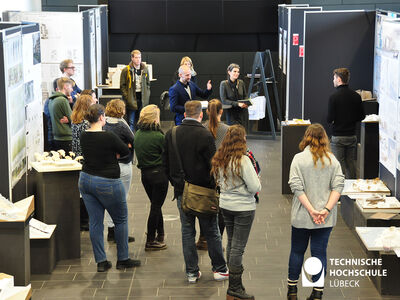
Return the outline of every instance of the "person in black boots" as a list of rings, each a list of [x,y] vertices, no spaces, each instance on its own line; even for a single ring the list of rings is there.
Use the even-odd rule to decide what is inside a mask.
[[[220,188],[220,206],[225,223],[228,241],[226,252],[229,271],[229,284],[226,300],[244,299],[255,300],[254,296],[248,294],[242,284],[242,276],[244,269],[242,263],[243,255],[250,233],[255,214],[256,204],[255,194],[261,190],[261,184],[257,174],[253,166],[251,159],[247,156],[246,135],[244,127],[240,125],[234,125],[229,128],[221,145],[212,159],[212,167],[211,172]]]
[[[320,124],[312,124],[307,129],[299,146],[300,152],[294,156],[290,169],[289,184],[294,196],[292,201],[291,220],[292,229],[291,238],[291,248],[288,271],[288,287],[287,300],[297,300],[297,282],[302,268],[305,252],[310,241],[311,257],[322,264],[324,274],[320,273],[312,276],[312,281],[315,286],[308,300],[322,300],[323,288],[323,282],[327,269],[327,247],[331,231],[336,224],[337,216],[337,203],[344,185],[344,178],[339,161],[335,157],[330,150],[328,138],[324,129]]]
[[[128,215],[125,190],[120,177],[120,169],[118,163],[117,156],[123,157],[130,154],[129,147],[117,136],[111,132],[103,131],[102,127],[106,124],[105,109],[101,104],[94,104],[89,109],[85,117],[90,123],[90,128],[81,133],[80,143],[84,160],[79,179],[79,190],[83,199],[89,215],[89,226],[90,236],[98,272],[104,272],[111,268],[112,264],[107,259],[104,247],[104,238],[103,234],[104,228],[103,222],[105,209],[109,212],[115,225],[115,237],[117,245],[117,260],[116,269],[122,269],[140,266],[140,260],[130,259],[129,255],[128,236]]]
[[[152,104],[143,108],[140,114],[135,140],[135,147],[138,164],[138,168],[141,169],[141,180],[147,194],[151,203],[150,211],[147,224],[147,239],[145,247],[145,251],[165,250],[167,246],[164,241],[164,224],[163,220],[162,209],[168,190],[169,183],[162,164],[162,153],[164,149],[164,135],[160,127],[160,110],[156,105]]]

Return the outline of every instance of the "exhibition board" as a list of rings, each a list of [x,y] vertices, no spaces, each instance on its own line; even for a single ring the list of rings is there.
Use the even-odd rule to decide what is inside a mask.
[[[366,179],[370,179],[375,178],[379,176],[379,122],[361,122],[360,147],[360,178]]]
[[[379,115],[380,119],[379,128],[379,147],[380,177],[384,180],[395,195],[400,196],[400,180],[399,175],[400,171],[400,106],[399,102],[400,90],[400,60],[399,56],[400,48],[400,14],[392,12],[378,11],[376,17],[375,49],[374,82],[374,92],[379,103]]]
[[[11,201],[17,200],[26,196],[26,172],[29,162],[33,160],[33,153],[43,148],[43,138],[41,97],[42,97],[40,76],[41,72],[41,51],[39,25],[35,23],[12,23],[6,22],[1,24],[0,48],[3,54],[0,58],[0,80],[5,83],[0,87],[0,137],[1,141],[0,145],[2,153],[8,153],[0,158],[0,170],[3,179],[0,183],[0,193]]]
[[[286,109],[285,113],[286,121],[295,118],[302,118],[302,104],[303,72],[304,42],[304,11],[321,11],[323,7],[288,7],[286,10],[288,15],[287,18],[287,42],[286,49],[287,47],[286,78]]]

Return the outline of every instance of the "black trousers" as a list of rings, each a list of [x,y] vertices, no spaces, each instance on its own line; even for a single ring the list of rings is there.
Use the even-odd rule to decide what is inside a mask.
[[[157,232],[158,235],[164,235],[164,228],[162,210],[162,206],[164,203],[167,194],[168,188],[168,180],[164,171],[161,167],[147,168],[141,170],[141,177],[142,183],[148,196],[151,203],[150,211],[147,224],[147,240],[152,242],[155,238]]]

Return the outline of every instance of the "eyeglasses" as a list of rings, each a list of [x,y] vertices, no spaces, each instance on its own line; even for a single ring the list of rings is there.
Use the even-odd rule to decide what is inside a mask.
[[[68,69],[75,69],[75,66],[71,67],[65,67]]]

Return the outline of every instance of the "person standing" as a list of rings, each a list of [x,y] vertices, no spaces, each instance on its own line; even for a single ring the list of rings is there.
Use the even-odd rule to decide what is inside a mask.
[[[72,134],[71,123],[71,116],[72,112],[67,98],[71,95],[73,82],[69,78],[61,77],[57,82],[58,87],[58,91],[56,92],[49,98],[48,107],[51,120],[53,135],[54,139],[53,142],[54,150],[59,150],[61,149],[68,153],[71,151]]]
[[[177,200],[177,206],[180,214],[182,237],[182,245],[186,269],[187,278],[189,283],[196,283],[201,276],[198,264],[198,256],[196,248],[195,239],[196,232],[195,227],[195,222],[196,216],[192,214],[184,212],[182,208],[182,198],[184,181],[200,186],[213,189],[215,185],[214,181],[210,174],[211,168],[211,159],[215,152],[215,147],[214,140],[211,134],[201,123],[203,116],[202,108],[200,101],[187,101],[185,104],[185,118],[180,126],[176,126],[176,148],[174,145],[172,135],[173,128],[166,133],[163,157],[163,163],[168,177],[174,188],[174,196]],[[219,281],[228,279],[229,275],[223,253],[220,233],[218,227],[216,215],[198,215],[200,225],[206,238],[208,246],[208,252],[210,257],[215,280]],[[182,179],[182,174],[177,162],[178,157],[178,153],[182,163],[182,167],[186,177]]]
[[[228,237],[227,252],[227,262],[229,270],[229,286],[227,292],[227,300],[244,299],[254,299],[254,296],[247,294],[242,283],[242,276],[244,269],[242,263],[242,259],[255,215],[256,203],[255,194],[261,190],[261,183],[250,159],[247,155],[246,134],[244,127],[240,125],[234,125],[229,128],[223,141],[212,160],[212,167],[211,171],[220,189],[220,206],[224,220]]]
[[[349,88],[350,71],[346,68],[341,68],[333,70],[333,85],[338,90],[329,98],[327,122],[332,125],[332,129],[331,146],[332,152],[341,164],[342,170],[348,179],[356,179],[356,167],[357,147],[356,124],[364,119],[365,117],[361,96],[357,93]]]
[[[138,49],[131,52],[131,62],[121,71],[120,82],[120,88],[122,95],[122,97],[126,104],[128,122],[130,127],[133,132],[136,130],[136,124],[138,121],[141,108],[149,104],[150,92],[150,81],[149,72],[147,66],[142,62],[141,53]]]
[[[160,126],[160,111],[156,105],[152,104],[143,108],[140,114],[138,125],[138,130],[135,136],[135,147],[138,163],[138,167],[141,171],[141,180],[151,204],[147,224],[147,238],[145,247],[145,251],[165,250],[167,246],[164,241],[164,225],[162,209],[168,190],[168,181],[162,163],[162,153],[164,149],[164,136]]]
[[[72,59],[65,59],[60,63],[59,68],[62,74],[61,77],[64,77],[69,79],[72,81],[72,85],[73,89],[70,96],[68,97],[69,103],[72,109],[74,105],[82,90],[80,89],[76,83],[72,78],[72,77],[75,73],[76,68]],[[58,78],[53,81],[53,87],[56,92],[57,89],[57,82]]]
[[[211,95],[212,91],[211,79],[207,83],[207,89],[205,90],[200,89],[195,83],[191,81],[192,72],[190,67],[186,65],[182,65],[179,69],[179,79],[169,90],[170,106],[170,110],[175,113],[175,125],[180,125],[184,119],[185,105],[186,101],[195,100],[199,97],[206,99]]]
[[[243,80],[239,79],[240,71],[240,65],[232,63],[228,66],[227,70],[228,76],[227,80],[221,81],[220,86],[220,97],[223,104],[227,105],[231,105],[231,108],[226,110],[226,117],[228,125],[239,124],[246,128],[248,119],[248,106],[244,103],[239,102],[247,97],[246,89]]]
[[[310,241],[311,256],[319,259],[322,264],[325,277],[327,269],[327,257],[326,252],[331,231],[336,224],[337,216],[337,202],[344,186],[344,178],[339,162],[330,151],[329,140],[323,127],[319,124],[312,124],[307,129],[302,140],[299,145],[301,152],[295,155],[290,167],[289,184],[294,196],[292,201],[291,220],[292,229],[291,238],[291,248],[288,271],[288,287],[287,300],[297,300],[297,284],[302,267],[305,252]],[[323,285],[314,287],[308,300],[321,300],[323,293]],[[322,274],[312,275],[313,282],[317,282]]]
[[[220,121],[223,113],[222,103],[217,99],[213,99],[209,101],[207,110],[206,112],[209,118],[209,119],[204,125],[210,132],[214,138],[216,149],[218,150],[229,128],[229,126]],[[198,240],[196,244],[197,250],[207,250],[207,243],[200,227],[200,235]],[[218,217],[218,223],[220,231],[221,237],[223,234],[225,226],[223,218],[221,211],[220,210]]]
[[[132,163],[133,155],[134,137],[133,133],[126,122],[123,117],[126,111],[124,102],[119,99],[113,99],[107,103],[105,111],[106,117],[106,123],[103,128],[104,130],[112,132],[118,136],[129,148],[129,154],[118,158],[118,162],[120,170],[120,178],[124,187],[127,201],[128,197],[132,178]],[[105,215],[105,222],[108,228],[107,241],[111,242],[115,242],[115,226],[109,213],[106,210]],[[135,238],[132,236],[128,236],[128,242],[134,242]]]
[[[88,110],[86,117],[90,124],[90,128],[81,134],[81,147],[84,158],[85,158],[79,180],[79,190],[82,196],[90,218],[89,226],[90,236],[98,272],[104,272],[111,268],[112,264],[107,259],[104,247],[104,239],[103,235],[104,227],[103,222],[105,209],[109,212],[115,225],[115,237],[117,245],[117,261],[116,268],[119,269],[131,268],[136,266],[140,266],[140,260],[134,260],[129,258],[128,233],[128,216],[125,190],[120,177],[120,169],[118,163],[117,156],[123,157],[130,154],[129,147],[117,136],[111,132],[101,130],[106,123],[105,108],[99,104],[93,104]]]

